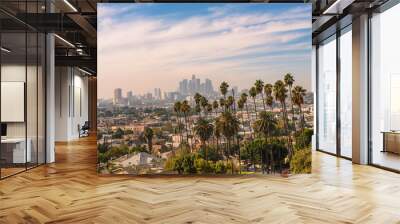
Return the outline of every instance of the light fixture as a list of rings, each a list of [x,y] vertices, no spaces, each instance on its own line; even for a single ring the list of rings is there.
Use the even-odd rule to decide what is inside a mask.
[[[344,9],[353,3],[356,0],[337,0],[332,4],[321,14],[325,15],[329,15],[330,14],[335,15],[342,14]]]
[[[12,51],[4,47],[1,47],[1,49],[0,47],[1,51],[3,51],[7,53],[10,53]]]
[[[73,48],[75,48],[75,45],[65,39],[60,36],[56,34],[53,35],[65,43]]]
[[[78,67],[78,70],[90,76],[94,75],[93,74],[85,70]]]
[[[78,11],[68,0],[64,0],[64,3],[68,5],[74,12],[78,12]]]

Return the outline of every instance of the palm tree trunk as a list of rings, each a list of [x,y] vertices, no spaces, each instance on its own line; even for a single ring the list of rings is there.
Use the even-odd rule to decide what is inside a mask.
[[[263,104],[264,111],[266,111],[265,101],[264,96],[264,95],[265,94],[261,93]]]
[[[299,104],[299,115],[301,120],[301,124],[300,127],[301,125],[301,130],[304,130],[305,122],[304,117],[304,113],[303,115],[301,104]]]
[[[294,122],[294,106],[292,96],[292,88],[293,87],[289,86],[289,94],[291,105],[292,118],[292,122]]]
[[[253,134],[251,124],[251,120],[248,108],[248,106],[247,102],[245,103],[247,115],[248,116],[249,126],[250,130],[249,128],[251,134],[251,138],[253,138]]]
[[[254,103],[254,107],[256,119],[257,121],[257,110],[256,101],[254,97],[253,99]]]

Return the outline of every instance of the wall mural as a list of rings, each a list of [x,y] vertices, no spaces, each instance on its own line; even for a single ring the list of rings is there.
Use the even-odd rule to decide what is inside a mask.
[[[104,3],[98,5],[98,172],[102,174],[122,174],[145,175],[159,174],[192,175],[239,175],[256,174],[289,176],[295,173],[311,173],[311,140],[313,132],[313,95],[310,91],[311,85],[311,4],[126,4]]]

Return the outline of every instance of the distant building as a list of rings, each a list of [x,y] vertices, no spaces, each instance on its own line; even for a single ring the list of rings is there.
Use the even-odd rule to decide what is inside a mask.
[[[154,98],[157,100],[161,100],[162,99],[162,95],[161,90],[160,88],[155,88],[154,91]]]
[[[113,104],[118,104],[122,103],[122,89],[120,88],[118,88],[114,90],[114,93]]]

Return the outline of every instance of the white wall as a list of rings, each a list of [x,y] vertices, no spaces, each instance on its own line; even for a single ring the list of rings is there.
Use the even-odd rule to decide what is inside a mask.
[[[75,68],[67,67],[56,67],[56,80],[55,84],[56,88],[55,95],[55,141],[70,141],[79,138],[78,125],[82,126],[85,121],[88,121],[88,78],[83,76],[84,74]]]

